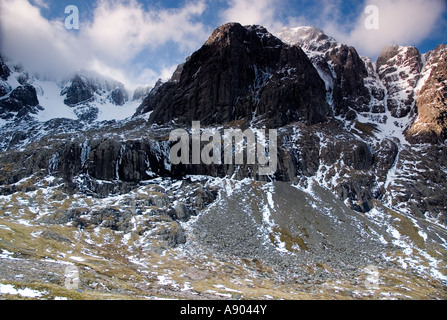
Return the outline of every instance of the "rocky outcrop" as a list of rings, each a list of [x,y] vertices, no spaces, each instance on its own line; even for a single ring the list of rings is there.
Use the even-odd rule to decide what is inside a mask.
[[[301,47],[306,53],[319,73],[320,77],[325,81],[327,94],[336,116],[337,115],[349,116],[350,110],[361,112],[370,110],[370,106],[371,95],[365,83],[366,79],[369,75],[367,68],[364,61],[358,54],[354,47],[349,46],[337,43],[336,40],[324,34],[323,31],[313,27],[299,27],[297,28],[284,28],[278,33],[278,37],[282,39],[288,44]]]
[[[52,137],[44,138],[33,144],[33,148],[18,151],[13,149],[0,155],[0,172],[4,178],[0,180],[0,185],[14,184],[22,179],[30,176],[51,175],[62,178],[66,181],[69,188],[80,190],[85,193],[100,197],[106,197],[112,194],[122,194],[130,191],[141,181],[160,176],[167,176],[171,174],[169,158],[169,143],[149,138],[142,140],[130,140],[122,141],[116,137],[102,138],[93,138],[88,135],[82,135],[76,134],[71,141],[64,141],[66,136],[62,135],[54,141]],[[15,190],[5,187],[3,193]]]
[[[120,106],[124,104],[128,99],[128,95],[122,83],[96,75],[90,75],[76,74],[71,81],[67,83],[61,92],[61,95],[66,95],[64,102],[66,105],[73,106],[85,102],[87,102],[93,99],[95,94],[103,96],[115,105]]]
[[[15,100],[25,106],[37,106],[39,103],[36,92],[36,90],[33,86],[29,85],[24,85],[18,87],[11,92],[10,97],[10,98]]]
[[[30,113],[36,113],[38,109],[39,102],[37,96],[36,89],[32,86],[28,84],[24,84],[26,85],[19,86],[10,92],[9,97],[4,99],[0,100],[0,118],[7,119],[11,119],[15,117],[19,119],[23,119],[23,117]]]
[[[344,114],[348,113],[350,109],[361,112],[364,111],[369,111],[369,107],[370,97],[369,92],[365,86],[364,80],[368,75],[364,62],[353,47],[342,45],[331,49],[325,55],[326,60],[331,62],[332,66],[332,69],[336,76],[336,85],[333,96],[334,100],[334,107],[340,114]]]
[[[428,142],[435,143],[439,141],[442,142],[447,138],[447,45],[439,45],[436,49],[428,53],[425,57],[426,61],[422,73],[422,77],[421,86],[417,92],[416,104],[417,110],[417,117],[406,135],[414,142]]]
[[[122,84],[121,86],[112,90],[110,94],[110,99],[112,103],[118,106],[122,106],[128,99],[128,95]]]
[[[187,124],[194,120],[200,120],[202,124],[227,123],[234,120],[251,120],[255,115],[269,120],[272,125],[279,126],[295,121],[300,121],[311,124],[325,121],[330,112],[324,92],[324,83],[320,78],[307,57],[301,49],[288,46],[259,26],[244,27],[236,23],[230,23],[217,28],[207,41],[182,67],[181,76],[162,85],[156,92],[147,97],[137,111],[136,116],[153,110],[150,121],[156,123],[167,123],[174,119],[181,123]]]
[[[63,90],[61,92],[62,95],[67,95],[63,102],[68,105],[74,105],[79,103],[84,102],[92,98],[95,90],[95,88],[91,85],[84,79],[83,79],[78,75],[76,75],[71,82],[71,84]]]
[[[378,58],[377,63],[377,73],[387,89],[387,107],[393,117],[400,118],[408,116],[414,104],[415,98],[414,90],[420,77],[422,66],[421,55],[417,49],[413,47],[407,47],[391,46],[384,49]]]
[[[48,161],[48,170],[51,174],[62,177],[67,181],[71,181],[79,176],[78,180],[84,190],[88,190],[101,197],[105,197],[112,193],[122,193],[130,191],[138,182],[158,176],[165,176],[170,173],[168,164],[169,150],[167,144],[153,140],[129,141],[122,141],[112,138],[88,140],[84,137],[58,147],[54,150]]]
[[[11,72],[7,65],[6,65],[4,57],[0,55],[0,78],[5,81],[7,80]]]

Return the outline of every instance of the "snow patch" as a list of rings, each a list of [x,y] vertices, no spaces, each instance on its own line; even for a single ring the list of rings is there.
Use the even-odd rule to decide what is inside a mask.
[[[45,294],[47,294],[47,292],[46,291],[42,291],[42,292],[28,288],[20,289],[16,289],[13,285],[9,284],[1,284],[0,282],[0,293],[2,294],[19,295],[23,297],[36,298],[40,297]]]

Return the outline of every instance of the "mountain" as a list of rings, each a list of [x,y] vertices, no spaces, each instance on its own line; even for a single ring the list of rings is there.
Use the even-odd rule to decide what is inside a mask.
[[[412,47],[391,46],[384,49],[376,62],[359,55],[354,47],[342,44],[313,27],[284,28],[275,36],[262,27],[228,23],[217,28],[202,47],[180,64],[170,80],[135,90],[132,101],[121,83],[83,72],[60,82],[42,80],[1,58],[0,139],[0,250],[0,274],[7,285],[31,286],[31,274],[22,268],[22,281],[16,280],[11,269],[41,266],[45,270],[33,276],[33,290],[42,298],[168,297],[183,298],[263,298],[285,299],[314,298],[360,299],[369,298],[445,298],[447,238],[447,164],[445,134],[447,52],[444,44],[425,54]],[[267,129],[270,147],[276,135],[277,170],[267,176],[258,174],[261,163],[172,163],[170,153],[176,142],[169,139],[174,131],[194,135],[193,121],[200,121],[202,137],[199,148],[206,150],[206,133],[215,139],[249,129],[257,134]],[[74,265],[80,270],[82,294],[63,287],[65,265]],[[213,144],[213,155],[225,152],[225,141]],[[120,110],[120,118],[113,122],[114,110]],[[194,148],[194,137],[185,144]]]
[[[326,81],[337,114],[345,114],[352,108],[369,117],[369,122],[379,118],[373,114],[381,114],[381,119],[378,123],[387,124],[392,128],[391,135],[397,131],[411,141],[418,142],[438,140],[443,143],[446,137],[442,132],[444,124],[441,110],[445,109],[445,103],[443,99],[445,84],[442,72],[445,68],[446,51],[447,47],[444,43],[426,54],[421,54],[417,48],[411,47],[390,46],[384,49],[374,64],[367,57],[359,57],[355,48],[338,44],[334,39],[327,36],[320,30],[312,27],[300,27],[296,28],[285,28],[278,33],[278,37],[292,45],[299,45],[311,59],[315,67]],[[430,117],[425,123],[425,127],[437,127],[432,130],[428,129],[420,131],[415,130],[415,124],[422,122],[420,118]],[[439,97],[434,96],[421,100],[421,96],[428,93],[431,88],[441,92]],[[430,87],[426,93],[421,91],[422,87]],[[342,106],[348,104],[347,108]],[[416,115],[418,119],[415,123]]]
[[[345,45],[337,43],[334,39],[327,36],[320,30],[312,27],[300,27],[292,29],[286,28],[278,32],[278,37],[282,39],[287,43],[291,45],[298,45],[303,49],[312,61],[314,66],[326,84],[328,100],[333,108],[336,116],[341,115],[350,118],[354,116],[353,111],[364,112],[381,112],[380,108],[372,103],[373,98],[380,98],[383,92],[379,91],[378,87],[376,83],[372,84],[374,91],[370,92],[367,80],[371,74],[368,71],[368,64],[363,61],[357,52],[355,48]]]
[[[200,49],[192,55],[184,65],[178,82],[171,82],[161,87],[155,95],[150,95],[137,110],[137,115],[154,110],[149,121],[157,123],[165,123],[174,118],[185,124],[198,119],[204,124],[219,124],[241,119],[248,119],[252,117],[265,116],[274,121],[273,126],[281,126],[291,121],[300,121],[311,124],[324,121],[330,110],[324,95],[324,84],[303,51],[297,47],[289,47],[261,27],[244,27],[238,24],[226,24],[217,29]],[[304,74],[308,75],[307,81],[296,81]]]
[[[103,118],[101,114],[114,111],[129,101],[129,95],[123,84],[112,79],[101,76],[91,72],[81,72],[76,74],[70,79],[61,79],[57,80],[47,79],[38,75],[31,75],[19,65],[8,66],[2,57],[2,64],[5,74],[1,81],[2,94],[0,108],[4,120],[13,119],[17,121],[22,120],[25,113],[23,107],[39,105],[39,111],[29,112],[35,114],[38,120],[43,121],[59,117],[92,121]],[[20,115],[10,113],[18,110],[22,111]]]
[[[85,71],[79,72],[68,79],[49,79],[39,75],[31,75],[19,64],[15,64],[2,57],[1,64],[2,74],[0,78],[0,123],[3,127],[0,133],[0,144],[3,150],[18,148],[25,144],[39,139],[45,135],[57,133],[84,130],[88,127],[96,126],[102,121],[110,121],[121,120],[131,116],[141,102],[141,90],[149,90],[142,86],[136,89],[133,100],[128,99],[130,94],[123,84],[115,80],[90,72]],[[65,123],[63,127],[58,126],[61,122]]]

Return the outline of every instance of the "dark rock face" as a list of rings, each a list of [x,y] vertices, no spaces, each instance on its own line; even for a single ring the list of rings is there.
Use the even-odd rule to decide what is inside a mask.
[[[0,78],[4,80],[7,80],[11,72],[7,65],[5,64],[4,59],[0,54]]]
[[[295,121],[301,121],[309,124],[323,122],[331,111],[326,102],[324,92],[324,83],[320,78],[307,57],[301,49],[286,45],[259,26],[243,27],[239,24],[233,23],[222,26],[215,30],[203,47],[193,54],[189,60],[182,67],[181,76],[170,82],[163,84],[155,93],[148,96],[137,111],[137,115],[154,110],[149,121],[157,123],[166,123],[176,118],[181,123],[189,123],[193,120],[200,120],[202,124],[225,123],[240,119],[251,120],[253,113],[269,119],[274,125],[279,126]]]
[[[336,85],[333,96],[334,98],[335,110],[341,114],[346,114],[350,108],[360,112],[369,110],[370,95],[364,83],[364,78],[368,76],[368,73],[363,60],[359,56],[355,48],[342,45],[331,49],[326,53],[325,57],[327,61],[331,61],[333,66],[333,71],[336,76]]]
[[[110,95],[110,98],[113,103],[118,106],[122,106],[128,99],[127,92],[123,89],[125,88],[117,88],[113,90]]]
[[[12,99],[14,99],[21,103],[22,105],[27,106],[37,106],[39,103],[37,96],[36,90],[33,86],[29,85],[24,85],[18,87],[11,92],[10,97]]]
[[[85,174],[90,178],[94,180],[109,181],[119,181],[132,184],[135,184],[142,180],[146,180],[157,175],[166,175],[168,171],[164,163],[169,151],[164,144],[154,141],[127,141],[123,142],[114,139],[94,140],[90,141],[81,139],[58,148],[48,160],[50,172],[69,181],[79,174]]]
[[[377,177],[377,181],[383,183],[386,181],[386,175],[391,169],[395,163],[397,159],[399,149],[397,143],[389,139],[385,139],[377,146],[373,161],[374,161],[376,167]]]
[[[308,184],[308,178],[318,176],[320,183],[325,185],[354,210],[367,213],[373,206],[372,201],[375,197],[372,191],[377,182],[377,177],[375,173],[380,169],[375,160],[375,150],[370,148],[366,143],[349,134],[334,123],[307,126],[298,123],[282,129],[279,140],[284,141],[280,146],[278,163],[277,180],[282,181],[292,181],[297,184]]]
[[[4,96],[11,91],[11,88],[10,87],[6,82],[0,81],[0,97],[3,97]]]
[[[74,105],[88,100],[92,98],[95,90],[96,89],[85,80],[87,79],[82,79],[78,74],[73,79],[71,85],[61,92],[61,95],[67,94],[65,100],[64,98],[64,103],[68,105]]]
[[[443,142],[447,137],[447,46],[445,45],[439,45],[437,48],[428,54],[427,61],[422,74],[429,76],[419,91],[416,101],[417,111],[418,116],[408,132],[408,135],[412,141],[430,142],[435,143],[439,141]]]
[[[140,181],[160,176],[170,176],[169,147],[168,142],[158,141],[153,139],[121,141],[116,138],[90,139],[84,136],[79,136],[70,142],[64,142],[63,139],[53,142],[51,138],[43,139],[32,148],[25,151],[11,151],[2,153],[0,162],[2,166],[0,172],[5,178],[0,181],[0,185],[12,184],[32,174],[50,174],[64,179],[73,189],[81,189],[86,192],[101,197],[128,192]],[[3,172],[4,167],[9,169]],[[46,143],[46,147],[41,146]]]
[[[7,119],[11,119],[15,117],[21,119],[30,113],[34,113],[37,111],[36,107],[38,107],[39,102],[37,96],[36,90],[32,85],[26,84],[27,85],[20,86],[13,90],[7,98],[0,100],[0,118]]]

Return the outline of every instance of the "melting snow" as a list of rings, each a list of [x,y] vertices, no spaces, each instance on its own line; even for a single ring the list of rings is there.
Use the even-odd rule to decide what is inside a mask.
[[[17,295],[17,294],[24,297],[36,298],[48,293],[45,291],[42,292],[28,288],[20,289],[16,289],[13,285],[7,284],[1,284],[0,282],[0,293],[3,294]]]

